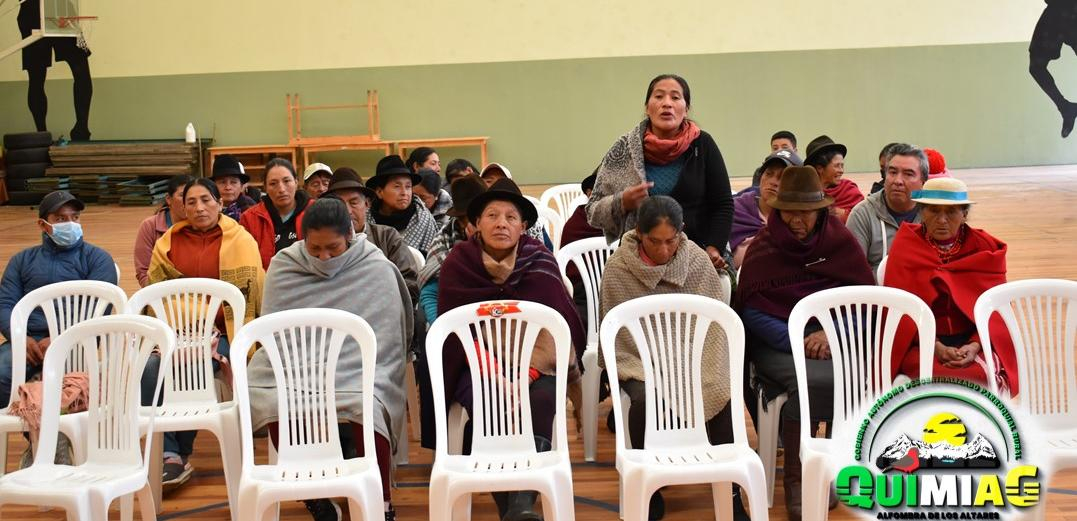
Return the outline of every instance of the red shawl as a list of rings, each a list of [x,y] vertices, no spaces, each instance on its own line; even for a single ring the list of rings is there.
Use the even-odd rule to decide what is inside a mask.
[[[540,241],[525,235],[518,242],[516,262],[512,272],[503,284],[495,284],[483,264],[482,247],[477,233],[467,240],[456,244],[444,260],[439,277],[438,302],[438,314],[443,314],[457,307],[487,300],[522,300],[540,303],[557,310],[565,319],[570,329],[573,346],[580,348],[586,345],[586,336],[575,306],[568,295],[555,259]],[[459,341],[455,336],[451,336],[443,354],[444,378],[447,400],[452,400],[456,394],[456,388],[463,378],[469,378],[468,363]]]
[[[893,239],[884,276],[885,285],[905,290],[918,296],[930,306],[944,293],[950,297],[959,312],[969,321],[974,323],[974,306],[980,295],[988,289],[1006,282],[1006,244],[981,230],[964,227],[966,237],[961,249],[949,263],[942,264],[935,248],[922,235],[922,224],[903,223]],[[1016,356],[1012,341],[1002,318],[996,314],[989,323],[993,350],[1003,373],[994,377],[1002,377],[1014,396],[1018,391]],[[915,326],[907,317],[899,326],[895,340],[892,362],[895,370],[915,378],[919,374],[918,350]],[[982,367],[975,363],[961,369],[948,369],[936,361],[933,371],[936,376],[953,376],[986,382]]]
[[[701,131],[695,122],[686,118],[682,124],[679,134],[671,139],[661,139],[651,131],[649,125],[643,139],[644,156],[647,162],[656,165],[665,165],[671,163],[683,155],[691,145],[700,135]]]
[[[748,247],[738,285],[737,298],[738,308],[750,307],[782,319],[787,319],[794,305],[806,296],[822,290],[849,285],[874,285],[874,276],[858,243],[849,231],[838,219],[821,212],[820,222],[814,235],[805,243],[797,240],[779,215],[773,215]]]
[[[855,182],[843,178],[833,187],[823,189],[826,194],[834,198],[835,201],[832,207],[844,210],[840,215],[843,223],[847,221],[850,211],[855,205],[864,200],[864,197]]]

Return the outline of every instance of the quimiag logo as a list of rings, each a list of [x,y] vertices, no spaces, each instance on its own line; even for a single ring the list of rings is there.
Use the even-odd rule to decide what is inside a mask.
[[[845,467],[838,474],[835,484],[839,498],[847,505],[879,519],[1001,519],[1037,504],[1040,496],[1039,468],[1030,464],[1013,416],[1004,403],[987,390],[973,383],[953,379],[938,378],[911,381],[894,389],[878,399],[861,423],[854,445],[853,464]]]

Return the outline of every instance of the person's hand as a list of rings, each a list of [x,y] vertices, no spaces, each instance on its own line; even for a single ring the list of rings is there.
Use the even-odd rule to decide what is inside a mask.
[[[935,341],[935,357],[942,365],[947,366],[960,358],[960,356],[957,349],[945,345],[938,341]]]
[[[624,211],[633,211],[637,209],[644,199],[648,197],[648,189],[653,186],[653,182],[645,181],[624,190],[621,195],[622,207]]]
[[[726,263],[724,258],[721,252],[716,247],[712,246],[707,246],[706,251],[712,263],[716,269],[720,270],[724,270],[726,267]]]
[[[951,368],[962,368],[972,364],[974,361],[977,355],[981,350],[980,344],[976,342],[972,342],[959,348],[953,348],[953,351],[955,358],[944,365]]]
[[[820,330],[808,335],[804,338],[805,350],[805,354],[809,359],[822,360],[830,359],[830,355],[829,344],[824,330]]]
[[[37,341],[33,338],[28,336],[26,338],[26,359],[29,364],[34,365],[40,365],[42,360]]]

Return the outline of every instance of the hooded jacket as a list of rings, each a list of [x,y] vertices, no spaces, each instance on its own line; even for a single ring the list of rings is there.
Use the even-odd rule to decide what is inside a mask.
[[[873,272],[875,272],[882,260],[887,254],[900,225],[889,211],[885,201],[885,190],[871,194],[853,208],[849,215],[846,225],[861,247]],[[918,224],[922,221],[918,213],[912,223]]]
[[[270,261],[276,253],[275,240],[276,234],[272,217],[267,206],[272,204],[266,195],[262,201],[242,213],[239,222],[255,239],[259,246],[259,252],[262,259],[263,269],[268,269]],[[314,201],[304,192],[297,189],[296,196],[295,225],[297,237],[296,241],[302,240],[302,219],[306,209]]]
[[[76,280],[97,280],[117,285],[116,266],[111,256],[104,250],[81,240],[69,247],[60,247],[43,233],[42,244],[25,249],[13,256],[7,264],[0,285],[0,334],[10,339],[11,312],[20,299],[32,291],[53,283]],[[48,327],[43,313],[38,308],[30,315],[27,331],[31,336],[48,335]]]

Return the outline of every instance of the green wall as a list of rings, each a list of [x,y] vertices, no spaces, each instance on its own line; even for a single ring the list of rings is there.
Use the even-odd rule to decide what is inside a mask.
[[[490,135],[490,160],[505,163],[523,184],[577,181],[590,172],[613,141],[640,119],[647,81],[657,73],[676,72],[689,79],[693,94],[692,116],[718,140],[732,175],[749,175],[768,150],[770,133],[779,129],[792,129],[804,144],[822,132],[849,146],[848,171],[875,171],[878,148],[889,141],[908,141],[942,150],[952,168],[1077,163],[1077,135],[1066,141],[1059,137],[1060,117],[1027,73],[1026,43],[978,45],[641,57],[169,76],[105,78],[96,80],[91,126],[95,139],[180,137],[188,120],[194,122],[203,138],[215,133],[217,145],[284,143],[288,137],[283,94],[297,91],[310,104],[359,102],[367,89],[379,89],[383,139]],[[0,87],[0,133],[32,131],[23,82],[1,82]],[[50,128],[66,134],[72,123],[69,80],[49,81]],[[365,115],[304,118],[304,134],[333,134],[365,129]],[[1077,60],[1069,56],[1051,66],[1064,91],[1077,100]],[[377,157],[370,153],[322,156],[334,166],[347,162],[369,176]],[[477,161],[477,150],[447,149],[441,153],[443,163],[458,155]]]

